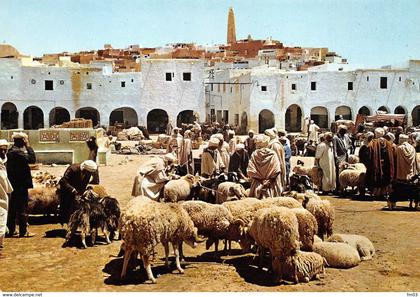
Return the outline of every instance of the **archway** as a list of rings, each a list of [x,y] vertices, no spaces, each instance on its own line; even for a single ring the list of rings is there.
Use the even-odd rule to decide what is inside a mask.
[[[179,113],[177,117],[177,127],[181,127],[182,124],[193,124],[196,119],[195,118],[193,110],[184,110]]]
[[[273,128],[275,124],[274,114],[269,110],[265,109],[259,113],[259,133],[265,133],[263,132],[267,129]]]
[[[302,111],[301,109],[298,105],[294,104],[287,108],[285,116],[285,125],[286,131],[291,132],[299,132],[301,131],[302,119]]]
[[[127,107],[122,107],[113,110],[110,115],[109,122],[109,126],[113,125],[117,122],[118,123],[124,123],[126,127],[138,126],[138,117],[136,112],[133,108]]]
[[[76,118],[91,119],[94,127],[98,125],[100,121],[100,115],[97,109],[96,109],[92,107],[85,107],[78,109],[75,114]]]
[[[369,116],[371,113],[369,108],[365,106],[363,106],[358,110],[358,114],[363,114],[361,115]]]
[[[394,111],[394,114],[405,114],[407,113],[405,108],[402,106],[397,106]]]
[[[335,113],[335,120],[343,119],[344,120],[350,120],[352,119],[352,115],[351,108],[347,106],[340,106],[336,108]]]
[[[388,113],[389,113],[389,108],[385,106],[381,106],[376,110],[378,111],[382,111]]]
[[[147,128],[150,134],[151,133],[165,133],[168,123],[168,115],[166,111],[161,109],[153,109],[148,113],[147,118]]]
[[[62,107],[56,107],[52,109],[49,114],[49,125],[50,127],[56,125],[61,125],[62,123],[70,121],[70,114],[67,109],[66,109]]]
[[[311,120],[312,120],[321,128],[328,128],[328,111],[325,107],[319,106],[315,107],[314,106],[311,110]]]
[[[10,102],[7,102],[2,105],[1,112],[1,129],[17,129],[18,127],[18,114],[16,105]]]
[[[412,111],[412,116],[413,126],[419,126],[420,124],[420,105],[417,105]]]
[[[34,130],[42,128],[44,128],[44,117],[43,112],[39,107],[35,106],[31,106],[27,108],[26,108],[23,115],[24,117],[24,129],[30,130]]]

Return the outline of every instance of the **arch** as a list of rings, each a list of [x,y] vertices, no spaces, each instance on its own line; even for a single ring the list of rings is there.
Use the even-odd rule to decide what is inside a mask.
[[[177,126],[180,127],[183,123],[186,124],[193,124],[196,119],[193,110],[186,110],[179,112],[179,113],[177,117]]]
[[[75,116],[77,118],[91,119],[93,124],[93,127],[97,126],[100,122],[100,115],[98,110],[92,107],[82,107],[84,108],[80,108],[76,111]]]
[[[168,115],[166,111],[161,109],[153,109],[148,113],[147,118],[147,128],[150,134],[151,133],[165,133],[168,123]]]
[[[352,118],[352,112],[350,107],[346,106],[338,106],[335,111],[335,120],[339,120],[342,116],[342,119],[347,120],[351,120]]]
[[[286,131],[291,132],[300,132],[302,127],[301,128],[302,122],[302,111],[300,107],[296,104],[292,104],[287,108],[285,116],[285,125]]]
[[[61,125],[62,123],[70,121],[70,114],[68,110],[62,107],[56,107],[52,109],[49,114],[49,125],[50,127],[56,125]]]
[[[16,105],[10,102],[7,102],[2,105],[1,112],[1,129],[17,129],[18,127],[18,113]]]
[[[405,107],[398,105],[400,106],[397,106],[394,110],[394,114],[407,114],[407,111]]]
[[[25,109],[23,114],[24,120],[24,129],[30,130],[34,130],[42,128],[44,128],[44,116],[43,112],[39,107],[35,106],[30,106]]]
[[[391,112],[390,111],[388,107],[384,106],[380,106],[377,110],[378,111],[383,111],[387,113]]]
[[[363,106],[358,110],[358,114],[366,115],[367,116],[371,115],[371,112],[369,108],[365,106]]]
[[[413,126],[419,126],[420,124],[420,105],[417,105],[412,111],[412,118]]]
[[[311,115],[310,113],[311,120],[312,120],[321,128],[328,128],[328,110],[324,107],[320,106],[316,106],[311,109]]]
[[[264,109],[260,111],[259,116],[259,133],[265,133],[263,132],[267,129],[273,128],[275,124],[274,114],[269,110],[265,109]]]
[[[114,109],[111,113],[109,119],[109,124],[110,126],[115,124],[115,122],[122,123],[124,123],[126,127],[138,126],[138,118],[137,113],[133,108],[129,107],[122,107],[120,108]]]

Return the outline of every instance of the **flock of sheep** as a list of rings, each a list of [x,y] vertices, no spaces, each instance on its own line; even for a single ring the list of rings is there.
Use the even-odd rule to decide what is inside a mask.
[[[268,269],[273,272],[275,284],[283,281],[306,282],[316,278],[323,273],[325,266],[336,268],[348,268],[356,266],[362,260],[370,260],[375,252],[373,245],[365,236],[349,234],[333,234],[333,225],[335,217],[334,208],[328,200],[323,200],[313,192],[306,192],[305,194],[291,193],[291,197],[279,197],[260,200],[255,198],[247,198],[215,204],[194,200],[175,202],[157,202],[142,196],[133,198],[128,204],[120,219],[120,229],[124,254],[124,262],[120,278],[126,277],[127,270],[137,255],[141,258],[149,280],[156,283],[151,267],[151,258],[157,245],[161,243],[165,248],[166,264],[168,266],[169,244],[172,245],[178,272],[185,273],[180,264],[183,257],[182,242],[194,247],[201,242],[206,241],[206,249],[215,244],[215,252],[217,256],[219,240],[224,240],[226,250],[232,240],[239,243],[244,253],[253,252],[260,258],[260,264],[268,256],[272,259]]]

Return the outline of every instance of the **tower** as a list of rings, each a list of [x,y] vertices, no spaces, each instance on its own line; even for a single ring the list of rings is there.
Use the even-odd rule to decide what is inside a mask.
[[[235,21],[235,17],[234,12],[232,7],[230,7],[228,15],[227,37],[227,43],[230,44],[235,43],[236,41],[236,34]]]

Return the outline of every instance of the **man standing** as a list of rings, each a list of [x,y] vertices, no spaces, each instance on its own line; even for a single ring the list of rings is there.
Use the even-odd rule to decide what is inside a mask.
[[[275,151],[267,147],[269,141],[269,137],[265,135],[258,135],[255,140],[257,149],[252,155],[249,162],[247,173],[251,182],[250,193],[250,197],[255,197],[259,199],[281,196],[283,190],[282,186],[281,167],[278,157]]]
[[[279,138],[279,139],[284,148],[285,156],[285,160],[286,178],[286,185],[289,185],[289,180],[290,170],[291,164],[290,166],[290,161],[292,154],[290,146],[287,141],[288,140],[286,136],[283,136]]]
[[[253,130],[249,130],[248,135],[244,143],[245,144],[245,148],[248,152],[248,153],[250,157],[255,150],[254,130],[253,132]]]
[[[13,190],[12,186],[7,176],[7,171],[6,166],[7,158],[8,142],[4,139],[0,139],[0,252],[3,247],[3,240],[5,236],[6,232],[7,217],[8,205],[8,196]]]
[[[219,173],[223,171],[224,165],[219,152],[218,148],[220,143],[219,139],[215,137],[211,137],[208,143],[208,147],[204,149],[201,158],[201,175],[206,178]]]
[[[34,151],[29,145],[28,140],[28,136],[22,132],[15,132],[12,136],[14,144],[7,154],[8,163],[6,164],[8,177],[12,185],[13,189],[10,200],[7,225],[9,230],[9,235],[13,236],[16,228],[15,221],[17,216],[19,223],[19,237],[32,237],[35,235],[27,231],[27,225],[28,189],[33,187],[32,178],[29,165],[35,163],[36,159]]]
[[[240,143],[236,145],[236,151],[231,155],[229,165],[229,172],[236,172],[240,178],[245,178],[247,174],[247,169],[249,161],[249,157],[248,153],[245,149],[245,148],[244,144]]]
[[[59,215],[61,224],[67,223],[73,210],[75,201],[78,196],[81,196],[86,189],[86,187],[91,182],[91,178],[93,179],[97,170],[97,163],[91,160],[87,160],[79,164],[77,163],[72,165],[67,168],[59,182],[60,188],[58,194],[60,202],[60,210]]]
[[[308,129],[308,141],[311,140],[312,140],[313,143],[318,143],[318,131],[320,130],[319,126],[315,124],[313,120],[311,120]]]
[[[180,175],[193,174],[193,164],[192,149],[191,134],[192,134],[190,130],[185,130],[184,135],[179,152],[178,157],[179,169]]]
[[[408,136],[404,134],[399,134],[399,143],[400,145],[396,147],[396,179],[399,181],[405,181],[409,180],[413,176],[418,173],[416,161],[416,150],[412,145],[408,143]]]
[[[348,135],[347,134],[347,127],[344,125],[340,125],[338,128],[338,132],[333,138],[334,155],[336,167],[336,189],[339,189],[339,181],[338,177],[340,164],[347,161],[348,157],[348,152],[350,149],[351,145],[351,141]]]
[[[286,184],[286,174],[285,153],[283,145],[280,142],[277,136],[277,131],[274,128],[265,130],[265,133],[270,139],[269,143],[267,147],[275,152],[279,160],[279,162],[281,170],[280,174],[281,176],[281,183],[282,181],[281,187],[283,188]]]
[[[318,145],[316,151],[315,158],[315,162],[321,169],[323,173],[322,182],[322,190],[324,194],[329,193],[335,189],[336,185],[336,178],[334,157],[332,141],[333,140],[333,136],[331,132],[325,133],[325,140]]]

